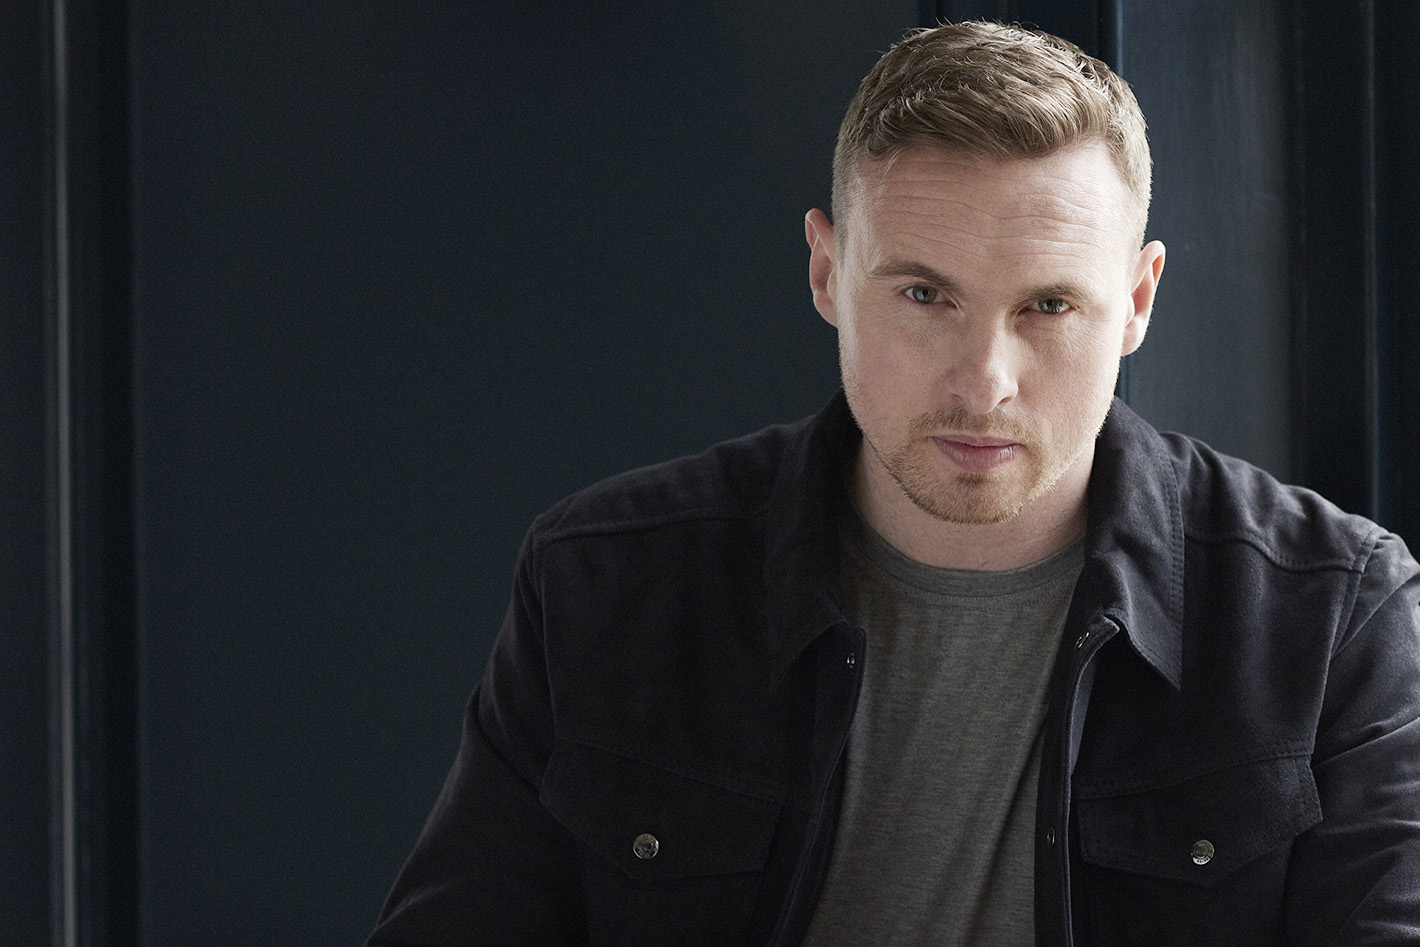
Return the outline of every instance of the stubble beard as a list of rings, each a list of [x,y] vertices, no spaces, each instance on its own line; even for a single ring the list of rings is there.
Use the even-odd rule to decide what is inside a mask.
[[[994,525],[1006,522],[1019,515],[1030,497],[1011,498],[1003,495],[1008,489],[1009,475],[1001,473],[985,473],[957,470],[943,476],[942,465],[946,462],[935,455],[937,450],[923,429],[966,431],[985,435],[987,429],[978,423],[970,427],[932,423],[938,416],[925,416],[911,423],[907,439],[885,452],[865,434],[865,439],[879,462],[913,504],[933,518],[955,525]],[[1016,448],[1019,455],[1010,462],[1010,466],[1029,462],[1027,456],[1020,456],[1026,443],[1013,436],[1020,446]],[[990,436],[1001,436],[993,429]]]
[[[1046,442],[1030,425],[997,416],[973,416],[959,408],[921,415],[909,424],[906,438],[886,452],[865,435],[865,439],[875,456],[910,501],[930,516],[953,525],[997,525],[1014,519],[1028,505],[1049,493],[1094,441],[1089,439],[1074,455],[1051,466],[1049,457],[1040,456]],[[1016,444],[1016,455],[1001,472],[980,472],[957,470],[943,474],[944,460],[930,439],[933,434],[944,431],[1005,438]]]
[[[939,474],[931,472],[918,451],[914,453],[910,448],[915,445],[904,445],[886,456],[869,442],[875,455],[908,499],[917,507],[936,519],[955,525],[994,525],[1006,522],[1017,516],[1024,507],[1024,502],[1002,504],[993,494],[997,489],[999,478],[986,474],[963,471],[955,472],[950,482],[943,482]]]

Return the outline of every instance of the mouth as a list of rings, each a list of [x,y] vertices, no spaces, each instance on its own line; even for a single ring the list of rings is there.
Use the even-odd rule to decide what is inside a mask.
[[[988,473],[1010,462],[1021,445],[1007,438],[952,433],[934,436],[929,439],[947,459],[960,468],[970,473]]]

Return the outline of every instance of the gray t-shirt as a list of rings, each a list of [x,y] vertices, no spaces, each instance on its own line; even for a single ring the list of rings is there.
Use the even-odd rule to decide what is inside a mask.
[[[1083,564],[1082,540],[1025,568],[1002,572],[966,572],[932,568],[904,556],[855,516],[843,528],[843,583],[849,617],[866,630],[868,643],[863,689],[849,738],[844,795],[826,882],[805,943],[813,945],[1008,945],[1018,947],[1034,943],[1033,900],[1034,824],[1040,741],[1048,684],[1073,589]]]

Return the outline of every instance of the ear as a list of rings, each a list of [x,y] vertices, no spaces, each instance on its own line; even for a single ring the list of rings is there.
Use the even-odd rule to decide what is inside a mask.
[[[1132,278],[1131,301],[1131,312],[1124,332],[1121,357],[1133,353],[1142,343],[1146,333],[1158,284],[1165,261],[1165,247],[1160,241],[1151,241],[1139,253]]]
[[[810,249],[809,280],[814,306],[825,320],[837,328],[838,322],[835,302],[836,292],[836,259],[837,247],[833,224],[821,210],[813,209],[805,217],[805,236]]]

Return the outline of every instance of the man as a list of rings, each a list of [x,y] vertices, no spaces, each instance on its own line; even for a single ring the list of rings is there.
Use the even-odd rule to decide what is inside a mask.
[[[1066,41],[1018,29],[971,22],[913,35],[884,55],[851,103],[835,152],[834,220],[815,210],[805,219],[814,305],[839,334],[844,391],[818,416],[602,483],[557,505],[529,530],[503,632],[469,708],[460,753],[424,833],[392,892],[371,944],[1420,944],[1420,570],[1397,537],[1190,439],[1160,435],[1111,397],[1120,360],[1142,343],[1165,257],[1162,244],[1143,242],[1151,173],[1142,117],[1125,83]]]

